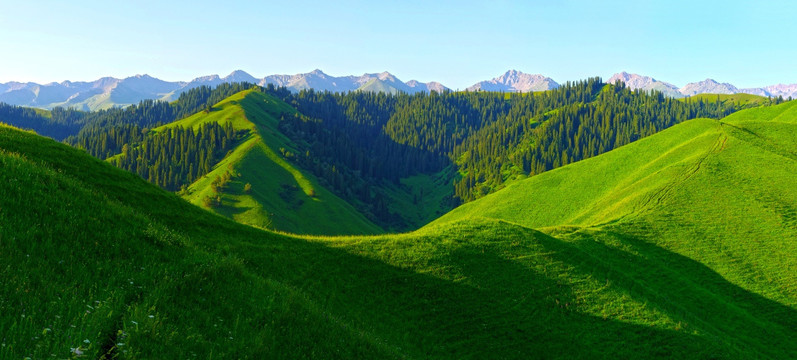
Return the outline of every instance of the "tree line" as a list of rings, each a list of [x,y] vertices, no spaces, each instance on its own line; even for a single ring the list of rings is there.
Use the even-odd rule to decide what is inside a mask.
[[[169,128],[157,133],[149,133],[135,145],[123,144],[119,155],[111,158],[110,162],[115,166],[137,174],[150,182],[170,191],[177,191],[192,183],[197,179],[210,172],[213,166],[221,160],[229,150],[233,149],[237,142],[243,134],[235,131],[232,124],[228,122],[222,125],[215,123],[208,123],[200,125],[197,129],[179,127]]]
[[[26,130],[33,130],[38,134],[60,140],[79,131],[85,123],[85,117],[87,113],[71,109],[60,108],[55,108],[50,111],[44,111],[31,108],[0,103],[0,122],[2,122]]]
[[[398,183],[399,179],[418,174],[435,174],[445,169],[452,175],[444,186],[453,186],[455,196],[444,205],[451,208],[461,202],[472,200],[499,189],[512,179],[535,175],[573,162],[601,154],[689,119],[700,117],[720,118],[742,108],[742,104],[700,98],[678,101],[660,93],[628,89],[623,83],[605,84],[599,77],[569,82],[554,90],[530,93],[463,92],[396,94],[364,92],[332,93],[307,90],[296,93],[271,85],[256,88],[289,104],[298,111],[279,115],[279,130],[292,140],[297,151],[283,151],[284,157],[316,175],[323,185],[351,203],[372,219],[389,228],[402,228],[400,216],[391,213],[382,189],[386,183]],[[200,87],[184,92],[176,102],[145,101],[125,109],[113,109],[88,113],[61,109],[53,110],[52,122],[79,129],[65,141],[102,159],[116,156],[112,162],[166,189],[175,191],[204,175],[233,147],[239,137],[229,124],[189,129],[176,128],[156,134],[150,129],[209,109],[214,104],[235,93],[254,87],[250,84],[223,84],[216,88]],[[31,119],[38,115],[32,109],[13,109]]]
[[[371,186],[382,181],[393,181],[419,173],[434,173],[453,165],[460,175],[454,182],[456,201],[469,201],[494,191],[513,178],[533,175],[606,152],[686,120],[699,117],[721,118],[741,108],[739,104],[705,100],[678,101],[660,93],[630,90],[622,83],[607,85],[598,78],[569,82],[554,90],[531,93],[461,92],[402,94],[394,95],[364,92],[334,93],[306,90],[295,94],[283,93],[278,95],[301,113],[281,118],[280,130],[299,144],[307,144],[297,158],[298,162],[328,182],[336,192],[368,202]]]

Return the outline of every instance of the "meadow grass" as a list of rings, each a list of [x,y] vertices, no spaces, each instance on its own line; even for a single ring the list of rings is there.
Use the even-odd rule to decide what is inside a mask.
[[[794,329],[797,325],[797,235],[795,159],[786,155],[795,147],[792,121],[778,114],[758,122],[693,120],[605,154],[524,180],[457,209],[415,232],[391,235],[319,237],[279,234],[244,226],[201,209],[132,175],[57,142],[3,126],[0,130],[0,308],[0,358],[70,358],[78,351],[90,358],[546,358],[740,358],[786,359],[795,357]]]
[[[739,105],[743,107],[757,107],[761,105],[769,105],[772,101],[767,97],[757,95],[740,93],[732,94],[716,94],[704,93],[690,96],[683,98],[679,98],[680,101],[692,101],[701,100],[705,102],[716,102],[731,103]]]

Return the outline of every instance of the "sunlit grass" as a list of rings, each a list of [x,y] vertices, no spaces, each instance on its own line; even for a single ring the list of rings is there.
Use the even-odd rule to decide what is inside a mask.
[[[524,180],[460,208],[416,232],[394,235],[330,237],[301,237],[258,230],[212,214],[79,151],[29,133],[0,127],[0,354],[0,358],[210,358],[758,358],[787,359],[797,352],[793,338],[797,317],[797,216],[795,210],[797,161],[787,154],[796,147],[792,123],[782,117],[773,122],[726,123],[696,119],[603,155]]]

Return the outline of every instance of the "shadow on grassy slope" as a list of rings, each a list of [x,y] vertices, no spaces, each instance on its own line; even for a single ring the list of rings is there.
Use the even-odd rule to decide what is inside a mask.
[[[729,282],[703,264],[655,245],[649,240],[624,233],[626,227],[642,231],[644,224],[616,226],[610,231],[581,231],[561,236],[569,241],[564,242],[552,237],[545,237],[540,240],[554,255],[556,259],[573,265],[579,272],[590,275],[599,281],[610,283],[641,302],[651,304],[679,322],[687,331],[696,330],[702,335],[723,346],[743,353],[765,355],[772,358],[781,358],[797,355],[797,344],[789,340],[797,324],[797,310],[746,290]]]
[[[31,162],[47,164],[51,169],[27,186],[45,192],[34,200],[21,193],[0,199],[6,219],[23,225],[35,218],[43,224],[36,238],[18,229],[6,234],[26,241],[2,242],[3,280],[10,301],[1,303],[10,338],[26,339],[31,347],[2,350],[12,358],[30,356],[25,351],[38,344],[56,344],[61,354],[85,336],[94,343],[111,344],[121,329],[127,336],[125,350],[142,358],[184,358],[211,353],[218,357],[369,358],[791,358],[796,353],[789,329],[794,329],[795,310],[737,287],[701,264],[621,231],[544,233],[499,221],[471,220],[427,228],[412,234],[363,238],[299,239],[255,230],[200,210],[136,177],[52,141],[2,129],[0,142],[7,151],[22,153]],[[30,206],[32,200],[65,204],[61,213],[37,212],[49,206]],[[52,319],[64,331],[38,339]],[[41,312],[20,322],[15,315],[32,307]],[[49,356],[46,346],[36,357]],[[65,179],[67,187],[49,179]],[[99,311],[95,299],[108,306]]]
[[[389,345],[397,354],[417,358],[598,358],[649,357],[706,358],[726,355],[724,350],[713,341],[688,333],[629,323],[580,313],[570,284],[563,279],[559,281],[533,267],[507,258],[502,248],[508,242],[537,243],[547,236],[535,231],[524,229],[510,229],[505,233],[513,239],[495,238],[482,243],[465,239],[455,244],[438,247],[433,239],[415,237],[392,242],[393,236],[337,248],[300,240],[243,243],[229,246],[229,252],[240,258],[251,272],[282,281],[302,294],[328,314],[375,342]],[[419,255],[415,260],[401,257],[413,253]],[[535,254],[539,246],[535,245],[531,253]],[[525,246],[519,245],[514,249],[522,250]]]

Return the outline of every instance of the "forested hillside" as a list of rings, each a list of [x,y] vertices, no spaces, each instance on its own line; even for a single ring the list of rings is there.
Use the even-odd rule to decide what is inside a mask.
[[[143,178],[167,190],[176,191],[192,183],[201,176],[210,172],[213,166],[221,160],[236,144],[244,135],[234,129],[231,123],[220,124],[216,123],[206,123],[196,129],[177,127],[162,132],[155,136],[142,137],[138,142],[132,141],[137,146],[123,145],[120,155],[112,159],[111,163],[121,168],[138,174]]]
[[[124,108],[115,108],[91,112],[80,111],[69,108],[56,107],[50,111],[9,105],[0,103],[0,121],[23,129],[34,130],[39,134],[59,140],[64,140],[68,143],[85,149],[92,155],[103,158],[118,154],[124,144],[133,141],[140,141],[142,130],[183,118],[210,107],[233,94],[252,87],[252,84],[226,83],[213,88],[206,86],[197,87],[181,94],[177,100],[171,103],[153,100],[145,100],[135,105]]]
[[[531,93],[462,92],[395,94],[364,92],[337,93],[308,91],[294,93],[270,85],[264,88],[246,84],[226,84],[213,89],[200,87],[185,93],[175,102],[146,101],[128,108],[85,113],[57,109],[52,112],[53,121],[27,109],[16,109],[42,124],[70,124],[73,134],[65,141],[103,159],[113,157],[115,163],[172,192],[187,187],[208,172],[239,144],[236,140],[243,135],[228,131],[173,129],[166,135],[149,130],[199,112],[209,113],[213,105],[242,90],[254,88],[287,104],[291,110],[278,110],[276,130],[292,141],[290,147],[279,152],[283,160],[296,165],[316,176],[320,184],[351,204],[370,219],[386,229],[401,231],[419,227],[463,202],[471,201],[502,188],[505,184],[604,153],[689,119],[700,117],[717,119],[743,108],[769,105],[769,99],[748,95],[744,98],[703,96],[676,100],[656,92],[632,91],[622,83],[604,84],[598,77],[582,81],[567,83],[554,90]],[[118,157],[125,150],[134,156]]]
[[[280,115],[296,111],[280,100],[255,89],[250,89],[234,94],[215,105],[184,119],[157,127],[143,134],[140,141],[123,145],[122,152],[108,159],[110,163],[139,175],[150,182],[171,191],[179,191],[179,195],[194,204],[242,223],[268,229],[295,233],[327,235],[379,233],[383,231],[345,201],[331,193],[312,176],[291,161],[296,146],[276,129]]]
[[[622,84],[606,85],[598,78],[566,84],[555,90],[527,94],[476,92],[457,92],[389,95],[357,92],[337,94],[307,91],[282,97],[300,112],[284,119],[280,129],[293,139],[309,144],[305,153],[307,166],[325,163],[343,169],[344,183],[353,185],[359,177],[390,181],[420,173],[433,173],[453,165],[457,170],[455,197],[461,201],[469,201],[501,188],[506,181],[536,174],[603,153],[689,119],[700,117],[720,118],[742,108],[759,104],[718,101],[711,99],[677,101],[656,92],[631,91]]]
[[[9,105],[4,103],[0,103],[0,122],[35,131],[39,134],[57,139],[62,139],[79,131],[85,123],[86,113],[71,109],[57,108],[50,110],[45,110]]]

